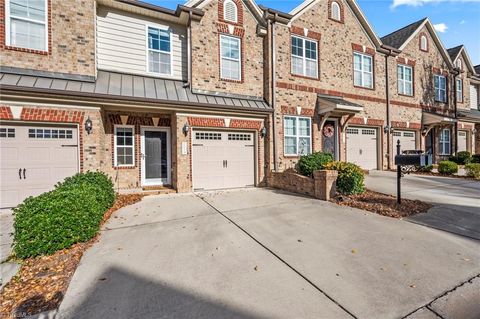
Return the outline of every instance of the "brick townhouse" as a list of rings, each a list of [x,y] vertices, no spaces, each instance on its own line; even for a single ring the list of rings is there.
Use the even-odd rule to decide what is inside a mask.
[[[0,115],[1,207],[15,206],[26,197],[44,192],[65,177],[81,171],[100,170],[111,176],[117,189],[155,189],[169,187],[179,192],[264,185],[267,172],[293,167],[301,154],[322,150],[330,152],[339,160],[355,162],[367,169],[387,169],[391,165],[394,140],[401,138],[404,149],[426,149],[441,157],[459,150],[475,150],[475,124],[479,132],[478,91],[479,80],[464,47],[445,50],[427,19],[381,39],[377,36],[354,0],[306,1],[289,14],[258,6],[253,0],[191,0],[173,10],[133,0],[2,0],[0,9],[1,93]]]

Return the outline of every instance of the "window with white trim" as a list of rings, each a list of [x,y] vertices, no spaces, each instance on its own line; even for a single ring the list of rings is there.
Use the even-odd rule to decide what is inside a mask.
[[[426,36],[424,35],[423,34],[420,38],[420,49],[424,51],[428,51],[428,41]]]
[[[451,153],[451,133],[450,129],[446,128],[441,131],[440,138],[440,155],[450,155]]]
[[[172,61],[171,34],[168,30],[152,27],[148,27],[148,72],[160,74],[165,75],[171,75],[172,71]]]
[[[135,141],[134,126],[118,126],[120,125],[114,127],[114,162],[116,167],[131,167],[135,165]]]
[[[331,4],[331,19],[333,19],[339,21],[341,20],[340,6],[339,5],[336,1],[333,1]]]
[[[462,69],[462,60],[460,59],[458,59],[456,63],[456,67],[460,69],[461,71]]]
[[[44,51],[48,51],[48,13],[47,0],[5,0],[6,10],[6,45],[11,46],[35,50]]]
[[[284,154],[293,156],[311,154],[311,118],[306,117],[288,116],[284,116]]]
[[[310,40],[292,35],[291,40],[291,69],[293,74],[316,78],[318,77],[318,45],[316,41]]]
[[[363,54],[354,51],[354,82],[355,86],[358,86],[368,88],[373,88],[373,60],[372,56]]]
[[[440,102],[446,103],[447,101],[446,81],[446,77],[441,75],[434,75],[434,81],[435,97],[435,101]]]
[[[242,76],[241,71],[241,41],[239,38],[223,35],[222,34],[220,38],[221,62],[221,78],[240,81]]]
[[[224,20],[229,21],[235,23],[237,23],[238,19],[238,12],[237,5],[231,0],[226,0],[224,3]]]
[[[460,79],[456,79],[456,92],[457,102],[463,103],[463,81]]]
[[[404,65],[398,65],[397,68],[398,91],[399,94],[413,96],[413,71],[412,67]]]

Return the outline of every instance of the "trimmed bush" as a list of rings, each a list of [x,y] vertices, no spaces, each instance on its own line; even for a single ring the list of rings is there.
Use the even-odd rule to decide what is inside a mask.
[[[360,194],[365,191],[364,178],[365,173],[360,167],[352,163],[342,162],[335,161],[337,162],[331,162],[324,167],[329,170],[334,170],[338,171],[338,176],[336,184],[338,192],[342,194],[348,195],[353,194]]]
[[[470,162],[471,162],[472,158],[470,153],[465,151],[461,151],[463,152],[458,152],[456,156],[450,156],[448,160],[456,163],[459,165],[464,165]]]
[[[480,179],[480,163],[470,163],[465,165],[466,174],[468,177],[472,177],[476,179]]]
[[[443,174],[450,175],[454,174],[458,172],[458,166],[455,162],[449,161],[441,161],[438,166],[438,169],[439,173]]]
[[[471,156],[473,157],[472,158],[471,163],[480,163],[480,154],[475,154]]]
[[[300,174],[311,177],[314,171],[324,169],[327,163],[333,162],[333,155],[329,153],[318,152],[309,155],[305,155],[301,157],[298,163],[298,170]]]
[[[14,210],[15,217],[14,224],[14,251],[17,257],[25,258],[54,253],[55,251],[67,248],[76,243],[89,241],[98,232],[100,223],[106,210],[112,206],[115,199],[112,181],[102,173],[89,172],[84,174],[78,174],[57,185],[54,190],[35,197],[29,197]]]

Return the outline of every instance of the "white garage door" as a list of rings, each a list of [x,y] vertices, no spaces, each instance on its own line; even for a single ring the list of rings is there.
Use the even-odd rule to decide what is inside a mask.
[[[377,130],[375,129],[363,127],[347,127],[347,161],[359,165],[361,168],[370,170],[377,169]]]
[[[465,131],[458,131],[458,152],[465,151],[467,151],[467,132]]]
[[[201,131],[193,131],[192,152],[193,188],[196,190],[206,190],[245,187],[250,186],[254,186],[255,182],[254,174],[255,170],[254,162],[255,158],[254,152],[255,148],[254,137],[254,133],[243,132]]]
[[[13,125],[2,125],[0,127],[0,169],[1,173],[0,198],[0,207],[13,207],[22,202],[26,197],[35,196],[52,189],[55,184],[66,177],[71,176],[78,172],[78,139],[76,127],[58,126],[47,126],[41,125],[29,126],[17,124]]]
[[[400,140],[401,152],[406,151],[411,151],[416,150],[416,133],[412,131],[402,130],[395,130],[393,133],[393,147],[394,153],[395,155],[397,150],[396,148],[398,140]]]

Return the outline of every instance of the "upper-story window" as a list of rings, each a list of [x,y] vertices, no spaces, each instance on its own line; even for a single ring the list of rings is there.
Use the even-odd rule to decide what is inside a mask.
[[[334,20],[340,21],[341,19],[341,13],[339,4],[335,1],[334,0],[331,4],[331,14],[330,18]]]
[[[426,36],[425,35],[421,35],[420,40],[420,49],[424,51],[428,51],[428,40]]]
[[[47,0],[5,0],[6,9],[6,45],[11,46],[35,50],[44,51],[48,51],[48,15]]]
[[[292,52],[291,61],[291,69],[293,74],[305,76],[307,77],[318,78],[318,46],[316,41],[306,39],[295,36],[292,36],[291,41],[291,48]]]
[[[231,0],[226,0],[224,3],[224,20],[236,23],[238,22],[238,12],[237,5]]]
[[[461,70],[462,70],[462,60],[460,59],[458,59],[456,63],[456,67]]]
[[[411,66],[402,65],[398,65],[397,70],[398,94],[413,96],[413,70]]]
[[[435,101],[446,103],[447,99],[446,82],[446,77],[441,75],[434,75],[434,81],[435,97]]]
[[[457,102],[463,103],[463,81],[460,79],[456,79],[456,94]]]
[[[240,38],[223,35],[222,34],[220,39],[221,63],[221,78],[224,79],[240,81],[242,76],[241,67],[241,42]]]
[[[354,85],[367,88],[373,88],[373,56],[363,54],[356,52],[354,54]]]
[[[172,59],[171,36],[170,32],[167,30],[154,27],[148,27],[148,72],[150,72],[165,75],[171,75],[172,71]]]

